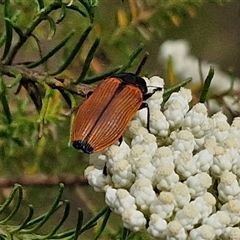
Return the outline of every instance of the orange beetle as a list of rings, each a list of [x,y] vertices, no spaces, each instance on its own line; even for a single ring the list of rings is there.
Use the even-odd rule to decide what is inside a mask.
[[[153,93],[162,89],[157,86],[152,93],[147,93],[147,87],[144,79],[132,73],[122,73],[110,77],[101,82],[93,93],[81,105],[78,110],[73,124],[72,135],[72,143],[74,148],[81,150],[88,154],[101,151],[113,144],[120,139],[128,124],[138,110],[144,107],[148,107],[144,101],[154,94]],[[148,112],[148,130],[149,128],[149,110]]]

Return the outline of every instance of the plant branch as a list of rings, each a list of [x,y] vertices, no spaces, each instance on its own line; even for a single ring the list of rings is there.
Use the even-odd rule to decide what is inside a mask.
[[[82,177],[73,174],[63,175],[53,175],[53,176],[41,174],[37,174],[35,175],[23,176],[7,178],[0,178],[0,188],[6,188],[14,186],[17,183],[24,186],[54,186],[59,184],[60,183],[64,183],[64,185],[76,185],[74,184],[83,185],[87,185],[87,180]]]
[[[11,66],[7,65],[1,65],[0,63],[0,71],[3,75],[7,75],[7,76],[16,78],[17,76],[21,76],[20,80],[24,78],[24,81],[31,81],[39,84],[42,85],[45,83],[51,87],[51,88],[61,90],[65,90],[71,93],[73,93],[79,95],[83,97],[86,97],[86,95],[89,91],[93,91],[93,87],[90,86],[86,84],[81,83],[77,85],[73,83],[75,81],[73,80],[68,78],[64,78],[55,76],[50,76],[46,73],[41,73],[27,68],[21,65],[15,65]]]

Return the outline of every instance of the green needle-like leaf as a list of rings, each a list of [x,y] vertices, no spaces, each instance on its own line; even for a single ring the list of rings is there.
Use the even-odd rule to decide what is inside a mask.
[[[15,196],[16,192],[19,191],[20,188],[22,188],[22,186],[18,184],[15,184],[13,189],[11,193],[5,202],[1,205],[0,210],[0,214],[7,208],[12,201]]]
[[[84,17],[88,16],[84,13],[86,12],[84,12],[77,6],[73,4],[72,3],[69,7],[67,4],[67,8],[77,12],[83,16]]]
[[[75,57],[79,51],[79,50],[85,41],[89,34],[92,29],[92,26],[89,27],[85,30],[77,43],[67,58],[61,66],[60,64],[60,67],[54,72],[50,73],[50,75],[56,75],[62,72],[68,67]]]
[[[182,87],[183,87],[192,81],[192,78],[190,77],[186,79],[172,87],[165,90],[164,89],[163,100],[165,103],[166,101],[172,93],[177,91]]]
[[[104,79],[118,72],[122,67],[123,66],[119,66],[117,67],[116,67],[96,76],[93,76],[87,77],[84,79],[84,83],[86,84],[90,84]]]
[[[141,44],[135,51],[131,54],[128,62],[122,66],[117,73],[125,72],[127,69],[131,67],[133,62],[141,52],[143,50],[144,46],[144,45]]]
[[[97,38],[96,39],[91,47],[85,60],[84,63],[82,70],[82,71],[79,77],[76,81],[75,84],[79,84],[81,82],[85,82],[83,81],[86,75],[89,68],[95,52],[96,52],[97,49],[100,42],[100,40],[101,39]]]
[[[109,207],[107,206],[106,206],[103,208],[93,217],[85,224],[84,223],[84,227],[83,225],[80,232],[81,232],[81,233],[88,229],[94,225],[96,225],[98,219],[102,217],[105,213],[109,211]]]
[[[94,0],[95,1],[83,0],[78,0],[84,7],[86,10],[89,16],[91,23],[93,22],[95,13],[95,10],[98,3],[98,1]]]
[[[14,207],[12,211],[5,219],[0,222],[0,224],[3,224],[10,220],[17,212],[19,208],[22,201],[23,193],[22,187],[18,187],[18,196]]]
[[[29,212],[27,216],[19,227],[18,227],[12,232],[17,232],[21,230],[22,229],[24,229],[27,224],[31,219],[33,215],[34,211],[33,207],[32,205],[28,205],[29,211]]]
[[[45,62],[50,58],[58,51],[63,47],[65,46],[65,45],[74,34],[75,31],[71,31],[64,39],[51,50],[44,56],[39,60],[36,62],[28,64],[27,65],[28,68],[32,68],[36,67]]]
[[[80,233],[81,227],[82,227],[83,217],[83,213],[81,209],[78,209],[78,216],[77,225],[75,231],[75,233],[73,237],[73,240],[77,240]]]
[[[5,18],[5,21],[9,23],[7,24],[10,24],[12,28],[13,28],[20,38],[22,38],[24,35],[20,27],[18,27],[16,23],[11,19],[7,18]]]
[[[2,46],[6,40],[6,32],[4,31],[1,36],[0,39],[0,49]]]
[[[6,116],[6,117],[9,125],[12,121],[12,117],[9,106],[8,101],[6,95],[6,87],[1,76],[0,77],[0,101],[3,107],[3,110]]]
[[[37,0],[39,8],[39,10],[43,8],[44,8],[44,1],[42,0]]]
[[[8,54],[11,47],[12,41],[12,27],[11,25],[6,19],[11,18],[10,5],[10,0],[5,0],[4,9],[4,13],[6,20],[5,18],[5,27],[6,37],[5,46],[2,58],[2,60],[4,60]]]
[[[54,235],[63,224],[67,218],[69,214],[70,209],[70,205],[69,201],[64,201],[65,205],[65,209],[63,215],[61,219],[57,225],[48,235],[43,238],[44,239],[50,239],[53,235],[54,237]]]
[[[28,233],[32,233],[38,229],[43,226],[43,224],[47,222],[47,221],[56,210],[63,205],[63,202],[59,200],[61,199],[64,188],[64,185],[62,184],[60,184],[59,192],[49,211],[47,212],[38,224],[37,224],[31,229],[26,230],[23,232]],[[28,224],[29,226],[29,223]]]
[[[56,31],[56,26],[55,21],[51,18],[53,17],[47,16],[46,19],[49,23],[50,27],[50,32],[48,36],[48,39],[50,39],[55,35]]]
[[[125,228],[123,228],[123,230],[121,240],[126,240],[128,235],[129,235],[129,230]]]
[[[66,5],[64,4],[62,4],[61,11],[61,13],[59,17],[56,22],[56,24],[57,24],[61,23],[64,19],[66,15]]]
[[[199,102],[202,103],[204,103],[205,102],[207,98],[207,94],[208,94],[212,79],[213,79],[214,73],[214,68],[212,67],[210,67],[208,74],[204,82],[204,83],[201,94]]]
[[[94,238],[94,240],[97,240],[100,236],[105,228],[110,216],[112,211],[111,211],[109,207],[106,213],[103,221],[101,226],[98,231],[98,232]]]
[[[12,17],[11,20],[12,23],[15,23],[17,21],[18,17],[21,12],[22,11],[16,11]],[[4,31],[1,36],[0,39],[0,49],[6,40],[6,31]],[[5,21],[6,20],[10,18],[5,17]]]

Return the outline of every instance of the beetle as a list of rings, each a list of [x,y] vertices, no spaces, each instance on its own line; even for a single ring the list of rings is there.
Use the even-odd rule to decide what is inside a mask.
[[[81,105],[78,109],[74,121],[72,131],[72,136],[71,138],[73,147],[88,154],[102,151],[120,139],[128,124],[138,110],[144,107],[148,108],[147,103],[144,102],[156,92],[163,89],[157,86],[151,93],[147,93],[147,86],[145,80],[136,74],[127,72],[114,75],[103,80],[93,92]],[[149,131],[149,108],[148,111],[148,116],[147,127]]]

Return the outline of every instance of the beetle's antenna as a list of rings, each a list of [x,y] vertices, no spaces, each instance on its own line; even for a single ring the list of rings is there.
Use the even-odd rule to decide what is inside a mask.
[[[146,62],[149,55],[149,54],[150,53],[146,52],[142,60],[137,69],[135,73],[137,75],[139,75],[142,69]]]

